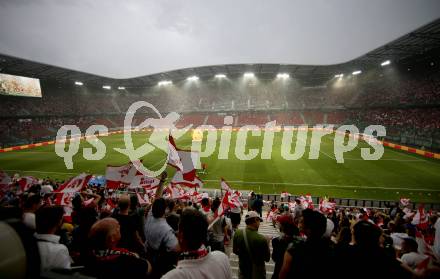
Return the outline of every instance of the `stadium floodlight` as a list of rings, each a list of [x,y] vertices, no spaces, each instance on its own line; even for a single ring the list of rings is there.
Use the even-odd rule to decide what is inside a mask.
[[[277,78],[282,79],[287,79],[291,76],[287,73],[278,73],[277,76]]]
[[[381,66],[386,66],[390,64],[392,62],[389,60],[387,60],[383,62],[382,61]]]
[[[223,78],[226,78],[226,75],[224,74],[217,74],[216,73],[215,78],[221,78],[219,79]]]
[[[119,85],[118,90],[125,90],[125,87],[121,86],[120,87]]]
[[[335,78],[342,78],[344,75],[342,73],[340,74],[335,75]]]
[[[352,75],[358,75],[362,73],[362,71],[358,70],[353,72],[352,71]]]
[[[245,74],[244,72],[244,77],[247,78],[254,78],[255,77],[254,73],[250,72],[246,72]]]
[[[172,81],[160,81],[159,83],[158,81],[158,86],[164,86],[172,84]]]
[[[83,83],[79,81],[75,81],[75,85],[79,86],[83,86]]]
[[[195,81],[199,80],[199,77],[195,76],[191,76],[186,79],[189,81]]]
[[[104,89],[109,90],[111,89],[111,86],[107,85],[105,85],[101,87]]]

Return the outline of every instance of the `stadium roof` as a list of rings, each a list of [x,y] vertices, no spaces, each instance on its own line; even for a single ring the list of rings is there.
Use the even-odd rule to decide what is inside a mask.
[[[239,76],[246,72],[254,72],[258,78],[274,78],[279,72],[288,73],[305,85],[322,85],[339,73],[349,74],[356,70],[365,71],[372,68],[380,66],[380,63],[386,60],[390,60],[394,63],[402,63],[416,57],[422,56],[440,47],[440,18],[426,25],[368,53],[346,63],[331,65],[302,65],[280,64],[240,64],[218,65],[182,69],[126,79],[116,79],[75,71],[4,55],[0,55],[0,72],[5,73],[37,78],[44,80],[54,80],[73,84],[76,81],[81,81],[87,86],[95,86],[110,85],[114,87],[123,86],[127,88],[134,87],[148,87],[157,85],[159,81],[166,80],[179,81],[195,74],[202,79],[208,79],[219,73],[225,74],[229,77]]]

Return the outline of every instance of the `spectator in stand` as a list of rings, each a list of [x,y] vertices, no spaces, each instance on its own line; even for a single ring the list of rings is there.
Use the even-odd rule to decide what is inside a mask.
[[[270,259],[269,240],[262,235],[258,233],[260,222],[263,221],[257,212],[253,211],[248,211],[245,217],[246,228],[236,231],[233,240],[233,253],[239,256],[239,278],[249,279],[266,278],[265,262],[268,262]]]
[[[153,203],[152,207],[147,216],[145,227],[145,235],[146,239],[145,246],[147,253],[147,258],[150,260],[153,267],[153,276],[158,278],[173,268],[177,261],[177,257],[176,253],[179,249],[178,245],[178,241],[174,233],[174,231],[168,224],[165,219],[166,201],[164,198],[157,198]]]
[[[302,211],[299,221],[299,230],[306,236],[306,240],[298,239],[289,245],[284,256],[284,261],[280,273],[279,278],[304,278],[313,274],[313,278],[323,278],[328,275],[328,271],[332,269],[332,252],[330,240],[324,237],[323,236],[326,231],[327,223],[325,216],[319,212],[311,209],[306,209]]]
[[[215,217],[217,210],[222,203],[218,197],[213,201],[210,214],[208,214],[208,221],[211,227],[208,231],[209,235],[209,245],[212,251],[217,251],[225,252],[224,242],[227,235],[227,226],[226,221],[224,216],[222,215],[217,218]]]
[[[228,257],[223,253],[219,251],[208,252],[210,251],[205,247],[208,224],[206,217],[201,212],[194,209],[186,209],[182,212],[180,220],[178,236],[180,248],[179,260],[176,269],[170,271],[164,275],[163,279],[174,278],[179,278],[222,279],[232,279],[232,273]]]
[[[120,226],[120,230],[121,236],[120,243],[117,245],[122,248],[125,248],[130,251],[135,252],[141,256],[144,252],[144,247],[140,235],[139,235],[135,221],[133,217],[129,215],[130,201],[130,197],[127,195],[123,195],[119,198],[118,207],[119,209],[112,217],[116,219]]]
[[[300,199],[298,198],[296,198],[295,201],[295,205],[293,211],[293,215],[295,219],[296,222],[298,222],[300,217],[301,217],[301,214],[304,209],[304,208]]]
[[[93,225],[97,220],[97,213],[94,208],[88,207],[84,207],[79,210],[77,218],[78,219],[79,225],[73,229],[71,246],[69,248],[72,256],[76,264],[83,265],[87,259],[86,257],[88,252],[88,237],[90,230]]]
[[[23,223],[29,228],[33,230],[37,229],[36,228],[35,216],[35,212],[40,208],[41,204],[41,196],[38,194],[29,194],[27,197],[23,207],[23,212],[24,210],[23,217]]]
[[[105,218],[95,223],[92,227],[89,234],[89,243],[91,252],[89,256],[89,260],[86,263],[86,269],[89,274],[96,277],[105,279],[110,278],[147,278],[147,275],[152,271],[149,262],[141,258],[136,254],[124,248],[117,248],[121,237],[119,224],[117,220],[113,218]]]
[[[278,218],[279,227],[281,235],[272,239],[272,248],[273,246],[272,258],[275,263],[274,271],[271,279],[276,279],[279,277],[279,273],[283,264],[284,254],[289,244],[293,242],[295,237],[299,236],[299,229],[295,226],[294,222],[293,217],[288,215],[285,215]]]
[[[404,228],[403,224],[397,223],[393,221],[391,222],[389,222],[388,227],[390,233],[390,237],[391,237],[393,241],[393,245],[395,249],[400,250],[402,245],[403,239],[407,238],[409,236],[408,235],[405,231],[405,226]]]
[[[142,247],[145,242],[145,230],[144,232],[145,222],[146,208],[142,206],[140,206],[139,201],[137,195],[130,195],[130,204],[129,215],[131,216],[136,227],[137,232],[140,237],[142,241]]]
[[[176,207],[176,203],[172,200],[170,200],[169,202],[168,200],[168,205],[167,207],[168,211],[166,214],[166,220],[167,222],[174,231],[177,232],[178,230],[179,219],[179,215],[175,212]]]
[[[35,238],[37,239],[41,262],[41,273],[53,269],[70,269],[72,261],[69,255],[69,251],[65,245],[59,243],[61,237],[56,234],[61,227],[63,221],[64,209],[60,206],[46,206],[48,207],[43,207],[36,211],[36,231]]]
[[[200,210],[203,214],[208,215],[211,211],[211,207],[209,198],[203,198],[201,201],[201,206]]]
[[[402,262],[412,269],[416,269],[418,265],[422,262],[427,259],[428,256],[418,253],[418,245],[415,239],[411,238],[406,238],[403,240],[401,254],[402,254],[401,259]]]
[[[254,210],[254,203],[256,199],[256,196],[254,192],[251,192],[251,195],[248,201],[248,209],[250,210]]]
[[[355,273],[357,278],[375,278],[379,273],[382,278],[407,278],[411,275],[401,267],[399,262],[396,259],[395,254],[390,256],[385,249],[380,246],[380,239],[382,232],[380,228],[370,222],[362,220],[357,223],[353,228],[353,237],[354,245],[346,252],[338,255],[338,260],[344,262],[346,267],[339,274],[341,278],[352,278]],[[369,263],[369,266],[365,266],[364,268],[359,268],[359,263]]]

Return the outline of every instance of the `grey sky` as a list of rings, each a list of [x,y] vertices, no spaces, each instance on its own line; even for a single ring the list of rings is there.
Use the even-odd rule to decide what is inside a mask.
[[[241,1],[233,0],[211,1],[203,0],[157,1],[109,0],[102,1],[48,0],[0,0],[0,53],[63,67],[115,78],[127,78],[183,68],[219,64],[253,63],[316,64],[333,64],[348,61],[365,53],[440,17],[440,0],[333,0]]]

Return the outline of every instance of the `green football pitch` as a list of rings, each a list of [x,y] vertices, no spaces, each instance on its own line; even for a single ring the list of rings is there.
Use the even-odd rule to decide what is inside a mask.
[[[233,132],[228,159],[218,159],[219,144],[212,155],[206,158],[201,157],[201,162],[207,163],[207,174],[199,174],[207,188],[219,188],[219,181],[221,177],[227,180],[234,189],[252,190],[262,193],[280,193],[286,190],[292,194],[310,194],[314,196],[325,196],[343,198],[397,200],[401,197],[407,197],[414,201],[433,202],[440,202],[440,161],[387,148],[379,161],[366,161],[362,159],[360,148],[370,146],[362,141],[354,150],[344,154],[345,163],[336,163],[334,152],[334,135],[326,135],[321,142],[318,159],[309,159],[311,131],[308,136],[305,154],[298,160],[285,160],[281,155],[282,132],[275,133],[271,159],[261,159],[259,155],[254,160],[242,161],[235,156],[235,143],[237,134]],[[71,177],[81,172],[96,174],[104,174],[106,165],[122,165],[128,162],[128,157],[113,150],[114,147],[125,148],[122,133],[99,138],[105,143],[107,151],[105,157],[98,161],[90,161],[83,159],[82,147],[92,147],[85,140],[81,141],[79,152],[73,158],[73,169],[66,169],[63,159],[56,155],[54,145],[12,152],[0,153],[0,169],[12,174],[30,175],[41,178],[48,177],[59,179]],[[159,168],[166,158],[166,153],[156,149],[143,158],[144,165],[152,169]],[[246,148],[257,148],[261,151],[263,143],[262,137],[252,137],[249,133]],[[177,147],[188,150],[191,145],[192,135],[186,134],[177,140]],[[134,146],[140,146],[147,142],[148,132],[133,133]],[[168,167],[169,179],[174,173],[174,168]],[[294,137],[292,144],[292,153],[296,142]],[[220,132],[216,139],[219,142]]]

